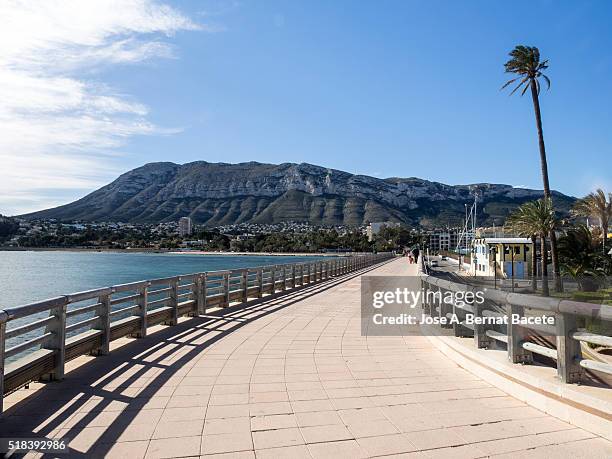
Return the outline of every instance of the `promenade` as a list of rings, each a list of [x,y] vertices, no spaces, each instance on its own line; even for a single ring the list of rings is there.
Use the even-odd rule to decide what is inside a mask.
[[[414,328],[407,337],[362,337],[360,331],[360,274],[393,275],[416,275],[416,267],[399,258],[374,269],[366,269],[242,309],[227,309],[222,316],[192,317],[113,350],[108,357],[78,359],[63,381],[29,389],[33,394],[8,408],[0,425],[2,436],[41,436],[70,438],[73,457],[152,458],[189,457],[226,458],[351,458],[385,456],[425,458],[518,457],[612,457],[612,443],[537,410],[509,396],[450,361]]]

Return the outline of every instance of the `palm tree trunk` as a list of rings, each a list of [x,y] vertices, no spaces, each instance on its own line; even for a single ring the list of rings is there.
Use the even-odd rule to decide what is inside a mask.
[[[607,253],[606,252],[607,242],[608,224],[604,221],[606,220],[602,219],[602,224],[601,224],[603,236],[603,251],[604,257]]]
[[[531,285],[532,283],[532,289],[535,293],[537,289],[537,263],[536,246],[537,238],[534,234],[531,238],[532,244],[531,262],[532,280]]]
[[[547,265],[548,261],[547,253],[546,238],[546,234],[541,234],[540,239],[541,237],[541,262],[542,282],[542,286],[543,296],[549,296],[548,277],[548,269]]]
[[[531,79],[530,86],[535,114],[539,145],[541,173],[543,182],[544,194],[545,198],[552,199],[549,183],[547,160],[543,132],[538,92],[535,83],[535,79]],[[554,230],[552,230],[549,235],[551,243],[551,252],[553,269],[553,273],[555,280],[555,289],[558,291],[562,291],[562,286],[560,276],[560,269],[558,259],[556,234]]]

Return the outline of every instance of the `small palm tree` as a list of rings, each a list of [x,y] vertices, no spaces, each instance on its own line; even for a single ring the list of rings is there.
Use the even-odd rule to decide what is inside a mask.
[[[572,277],[579,284],[579,290],[593,291],[597,289],[599,282],[605,275],[605,258],[598,251],[598,244],[591,230],[585,225],[581,225],[571,228],[559,241],[559,250],[562,272],[565,275]]]
[[[518,45],[509,53],[510,58],[505,64],[505,72],[519,75],[504,84],[502,89],[516,83],[516,87],[512,90],[511,95],[522,88],[521,95],[524,95],[530,88],[534,108],[539,145],[541,174],[543,182],[544,198],[551,200],[552,198],[549,182],[547,160],[543,132],[539,97],[541,88],[540,77],[550,89],[550,79],[542,72],[548,68],[548,60],[540,60],[540,53],[537,47]],[[557,290],[561,290],[560,275],[558,259],[556,235],[553,230],[550,234],[553,269],[556,280]]]
[[[572,211],[575,215],[585,217],[593,217],[598,219],[601,227],[603,239],[603,252],[606,253],[607,237],[609,225],[612,218],[612,193],[606,194],[602,189],[598,189],[578,201],[577,201]]]
[[[549,198],[544,198],[539,200],[525,203],[516,209],[507,219],[506,224],[515,232],[520,235],[535,238],[537,235],[541,241],[541,268],[543,283],[543,294],[547,297],[549,293],[547,279],[548,272],[546,250],[547,244],[547,235],[554,231],[556,224],[554,208],[552,202]],[[535,244],[532,256],[532,270],[533,268],[533,258],[535,258]]]

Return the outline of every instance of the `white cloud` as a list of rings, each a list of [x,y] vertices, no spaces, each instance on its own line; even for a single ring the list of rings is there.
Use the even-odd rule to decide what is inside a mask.
[[[0,128],[0,213],[14,214],[61,204],[48,197],[62,190],[86,190],[100,185],[117,172],[108,161],[130,136],[170,133],[147,122],[148,107],[92,78],[91,70],[110,65],[142,62],[147,59],[173,57],[168,38],[178,31],[204,28],[169,6],[153,0],[3,0],[0,4]]]

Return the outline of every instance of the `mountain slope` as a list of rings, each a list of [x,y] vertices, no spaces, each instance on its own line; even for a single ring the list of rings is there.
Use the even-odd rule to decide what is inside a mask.
[[[136,223],[174,221],[183,216],[190,216],[195,222],[212,226],[247,222],[260,223],[274,223],[282,221],[308,221],[314,224],[334,225],[338,224],[357,225],[373,221],[396,221],[425,226],[456,224],[461,221],[465,211],[465,204],[471,205],[474,189],[479,191],[479,223],[488,224],[492,223],[501,224],[512,209],[524,202],[542,197],[541,191],[488,183],[452,186],[415,178],[396,178],[380,179],[302,163],[264,164],[255,162],[232,164],[199,161],[182,165],[167,162],[147,164],[124,174],[111,183],[75,202],[59,207],[25,215],[28,219],[51,218],[62,220],[119,221]],[[575,199],[555,192],[555,203],[560,212],[566,212]]]

